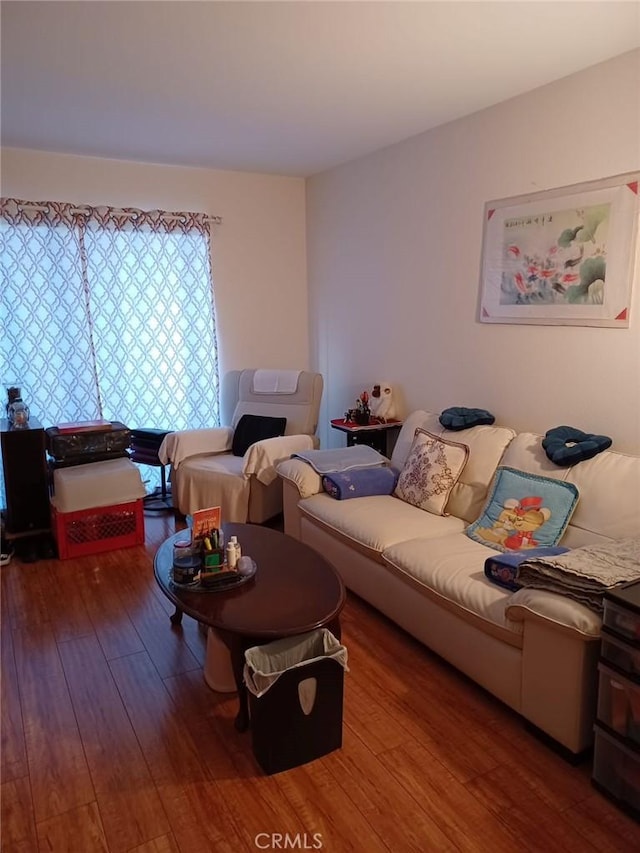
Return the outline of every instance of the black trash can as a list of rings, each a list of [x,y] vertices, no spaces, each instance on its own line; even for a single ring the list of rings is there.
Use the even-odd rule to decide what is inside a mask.
[[[342,727],[344,672],[347,668],[347,650],[328,629],[319,630],[251,648],[245,652],[245,681],[248,690],[253,752],[262,769],[268,774],[280,772],[314,760],[342,747]]]

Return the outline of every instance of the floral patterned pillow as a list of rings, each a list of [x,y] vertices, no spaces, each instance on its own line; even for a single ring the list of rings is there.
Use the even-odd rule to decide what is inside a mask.
[[[416,430],[413,442],[394,492],[395,496],[417,507],[438,515],[445,515],[444,510],[452,489],[459,478],[466,463],[470,449],[465,445],[440,438],[420,428]]]

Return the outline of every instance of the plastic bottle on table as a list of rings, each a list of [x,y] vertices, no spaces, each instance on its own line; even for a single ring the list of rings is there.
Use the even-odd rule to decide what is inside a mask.
[[[237,552],[234,544],[231,540],[226,547],[226,561],[229,568],[235,568],[237,563]]]
[[[238,561],[242,555],[241,551],[241,547],[237,539],[237,536],[234,535],[230,537],[230,544],[233,544],[236,550],[236,561]]]

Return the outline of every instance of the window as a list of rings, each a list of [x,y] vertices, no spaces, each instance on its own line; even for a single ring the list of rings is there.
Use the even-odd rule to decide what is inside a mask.
[[[4,198],[0,200],[0,244],[2,280],[0,299],[0,380],[20,387],[33,416],[45,426],[63,422],[103,418],[122,422],[132,428],[184,429],[218,425],[219,421],[218,394],[219,379],[214,301],[210,259],[210,217],[203,214],[86,207],[57,202],[35,203]],[[143,475],[157,477],[159,472],[149,469]]]

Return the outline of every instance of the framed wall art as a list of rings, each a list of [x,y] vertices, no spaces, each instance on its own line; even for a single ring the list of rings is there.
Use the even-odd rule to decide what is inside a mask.
[[[481,274],[479,320],[486,323],[507,323],[628,327],[636,235],[638,230],[640,173],[628,173],[602,180],[489,202],[485,206]]]

